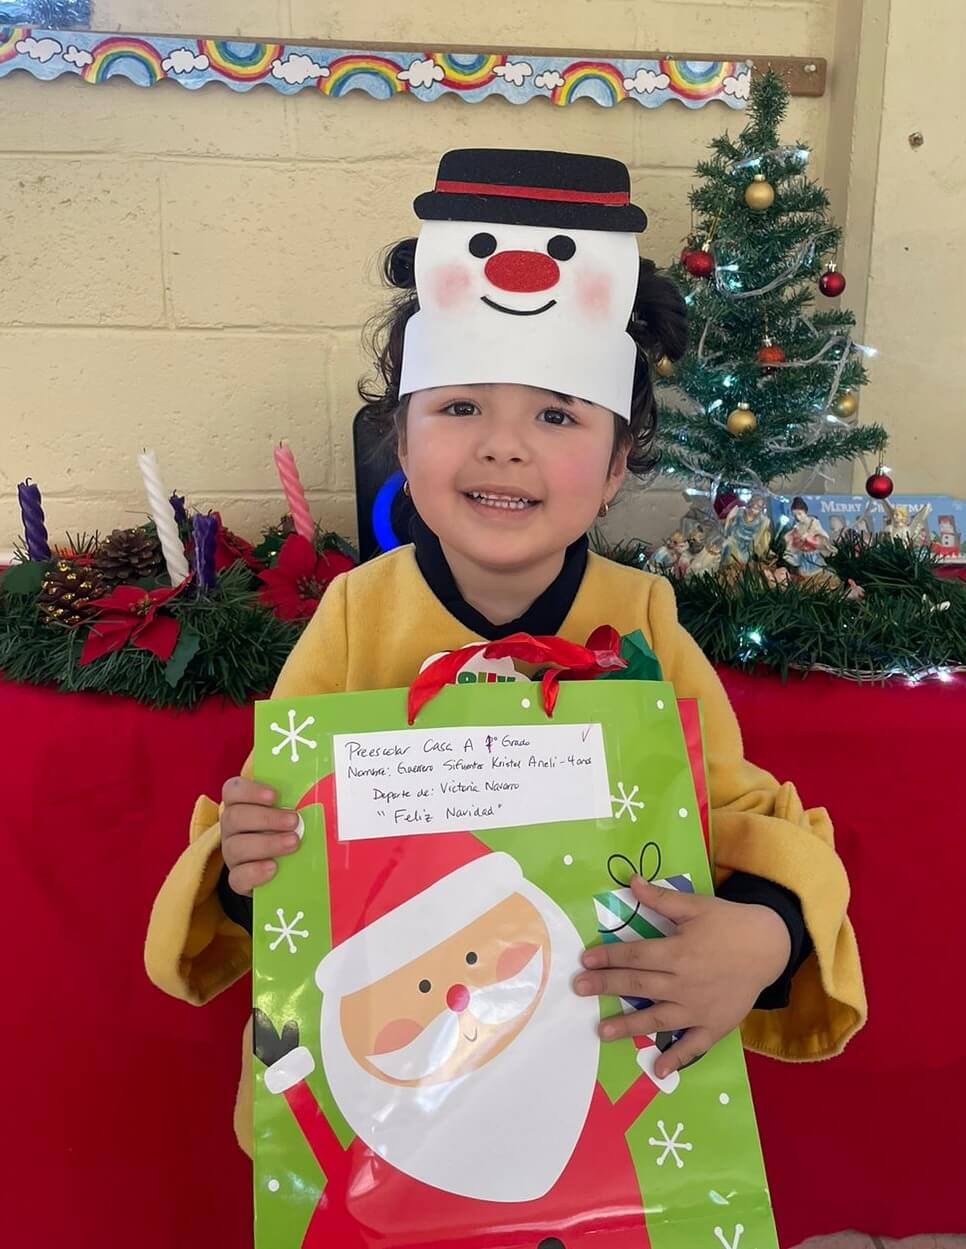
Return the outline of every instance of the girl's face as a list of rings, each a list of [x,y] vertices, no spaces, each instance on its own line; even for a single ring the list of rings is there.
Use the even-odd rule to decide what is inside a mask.
[[[481,567],[509,571],[532,567],[559,554],[591,527],[603,501],[610,502],[622,482],[626,465],[626,452],[614,457],[614,416],[608,409],[527,386],[510,383],[434,388],[411,395],[399,456],[416,508],[444,545]]]

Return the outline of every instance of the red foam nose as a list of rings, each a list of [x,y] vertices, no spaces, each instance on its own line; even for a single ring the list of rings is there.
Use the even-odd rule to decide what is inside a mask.
[[[501,289],[514,292],[533,292],[548,289],[559,281],[559,267],[551,257],[543,253],[528,251],[502,251],[490,257],[484,267],[484,273],[489,281]]]
[[[447,1007],[456,1013],[459,1013],[465,1010],[469,1004],[470,998],[469,990],[462,984],[455,984],[448,989],[445,1000]]]

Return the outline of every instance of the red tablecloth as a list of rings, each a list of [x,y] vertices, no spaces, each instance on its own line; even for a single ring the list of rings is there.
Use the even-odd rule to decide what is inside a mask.
[[[215,797],[248,748],[250,712],[211,703],[192,715],[151,712],[126,701],[0,684],[6,822],[5,1131],[9,1157],[3,1243],[61,1249],[243,1249],[250,1244],[250,1171],[232,1140],[231,1111],[249,986],[242,985],[201,1011],[165,998],[148,985],[141,964],[141,944],[155,890],[183,844],[193,797],[203,789]],[[806,803],[829,806],[850,876],[872,1012],[870,1025],[835,1063],[793,1067],[753,1058],[751,1068],[782,1244],[848,1226],[890,1235],[966,1231],[960,1192],[966,1145],[966,1015],[959,990],[966,966],[966,939],[952,915],[966,871],[966,822],[956,795],[966,750],[966,680],[864,688],[816,675],[784,686],[774,678],[725,673],[725,680],[744,728],[749,757],[797,783]]]

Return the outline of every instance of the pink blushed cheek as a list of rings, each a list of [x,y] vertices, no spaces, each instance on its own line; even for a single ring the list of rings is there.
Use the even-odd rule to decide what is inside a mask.
[[[423,1029],[417,1021],[406,1019],[398,1019],[391,1022],[382,1028],[375,1039],[372,1052],[376,1055],[395,1051],[403,1048],[415,1039]]]
[[[459,263],[452,263],[438,267],[433,273],[431,280],[433,294],[437,305],[443,309],[452,309],[469,300],[472,277],[467,265]]]
[[[605,317],[609,314],[611,306],[612,283],[609,275],[605,273],[583,273],[578,276],[576,293],[578,309],[589,319]]]
[[[534,943],[528,942],[517,942],[505,949],[498,958],[496,969],[496,975],[497,981],[509,979],[518,974],[530,961],[537,951],[538,947]]]

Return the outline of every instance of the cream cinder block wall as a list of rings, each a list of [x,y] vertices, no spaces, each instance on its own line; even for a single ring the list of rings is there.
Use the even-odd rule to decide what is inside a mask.
[[[966,39],[966,7],[958,0],[934,0],[924,21],[924,8],[914,0],[883,0],[878,6],[867,3],[859,68],[857,121],[879,113],[878,133],[867,126],[867,148],[858,133],[849,193],[850,207],[865,219],[856,222],[856,245],[864,250],[867,276],[864,334],[880,353],[873,363],[875,381],[862,405],[865,416],[885,424],[891,441],[886,455],[899,489],[966,496],[966,353],[963,346],[966,333],[966,237],[966,141],[961,88],[957,86]],[[922,135],[921,147],[910,144],[910,134]],[[871,214],[862,208],[871,199]]]
[[[309,91],[287,98],[263,87],[243,95],[211,86],[192,93],[170,83],[146,91],[121,81],[93,89],[70,77],[46,85],[18,73],[0,82],[0,351],[3,454],[0,458],[0,548],[20,530],[14,483],[29,473],[43,488],[51,534],[138,523],[146,510],[134,456],[143,445],[156,448],[168,483],[199,506],[219,508],[232,528],[250,534],[283,510],[270,452],[280,436],[291,440],[316,514],[329,526],[355,531],[351,432],[356,380],[366,366],[359,347],[360,326],[382,301],[376,263],[381,247],[414,231],[411,198],[430,185],[439,153],[459,145],[539,146],[614,155],[632,167],[635,197],[652,219],[642,249],[662,264],[675,254],[690,222],[686,199],[694,164],[712,136],[743,121],[724,106],[601,109],[588,100],[563,110],[540,101],[519,108],[496,99],[472,108],[453,98],[429,106],[407,97],[380,103],[359,92],[334,102]],[[829,56],[834,51],[836,0],[502,0],[483,6],[476,0],[203,0],[94,0],[97,29],[418,43],[684,50]],[[655,537],[682,509],[678,495],[660,491],[633,497],[613,514],[614,531]],[[829,97],[792,101],[788,130],[813,146],[815,176],[822,177],[831,117]]]

